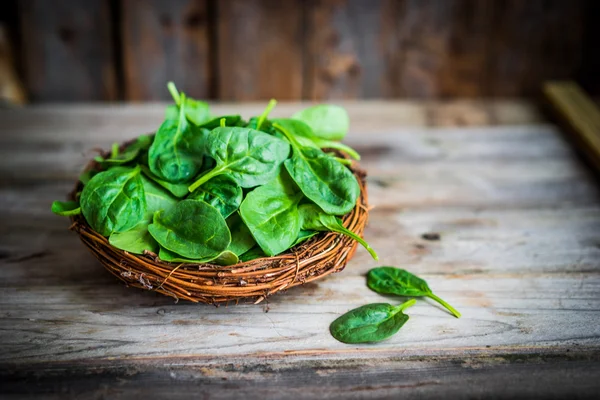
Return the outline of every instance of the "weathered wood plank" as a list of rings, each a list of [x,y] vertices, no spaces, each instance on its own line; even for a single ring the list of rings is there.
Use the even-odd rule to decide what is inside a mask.
[[[25,0],[18,3],[20,7],[23,55],[27,89],[33,101],[73,101],[116,100],[117,92],[111,32],[112,20],[109,14],[109,0],[92,0],[83,2],[75,0],[65,0],[49,2],[42,0]]]
[[[302,1],[298,0],[279,1],[275,0],[226,0],[217,2],[218,28],[217,40],[218,44],[218,98],[225,100],[254,100],[274,98],[281,100],[298,100],[302,98],[303,73],[303,53]]]
[[[168,1],[126,0],[121,2],[123,10],[122,24],[125,95],[126,100],[172,100],[166,86],[167,81],[175,81],[179,89],[196,98],[208,98],[212,96],[210,87],[214,72],[211,68],[209,29],[209,18],[206,0],[182,0]]]

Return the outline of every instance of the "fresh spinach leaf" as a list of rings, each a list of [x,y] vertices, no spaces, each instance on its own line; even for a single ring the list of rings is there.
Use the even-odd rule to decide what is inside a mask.
[[[145,176],[153,181],[167,190],[176,197],[181,198],[185,197],[189,194],[188,187],[187,183],[172,183],[164,180],[158,177],[151,172],[149,168],[143,165],[140,165],[141,170]]]
[[[320,104],[305,109],[294,114],[291,118],[303,121],[312,128],[314,134],[323,139],[332,140],[342,140],[346,135],[349,128],[349,118],[345,109],[339,106],[326,104]]]
[[[178,120],[165,120],[156,133],[154,141],[149,150],[149,165],[151,172],[160,178],[173,183],[179,183],[188,181],[197,175],[201,169],[203,161],[204,145],[204,139],[207,132],[197,128],[188,123],[185,114],[185,95],[181,93],[182,103]]]
[[[226,127],[237,127],[244,126],[245,123],[240,115],[230,115],[228,116],[223,116],[214,118],[210,120],[199,126],[199,128],[204,129],[210,131],[216,128],[221,127],[221,122],[224,118],[225,122],[224,123]]]
[[[293,149],[293,156],[284,162],[285,167],[305,196],[321,207],[327,214],[343,215],[351,211],[355,206],[360,193],[360,188],[356,179],[352,172],[331,157],[328,156],[318,149],[301,145],[290,130],[293,130],[293,125],[281,120],[279,124],[275,122],[274,127],[284,134],[291,144]]]
[[[73,201],[54,201],[51,207],[51,211],[56,214],[62,216],[72,216],[81,214],[81,210],[79,202]]]
[[[233,179],[226,175],[218,175],[208,181],[188,196],[189,199],[193,199],[203,201],[213,206],[222,214],[223,218],[227,218],[238,209],[242,201],[243,193],[241,188]]]
[[[317,206],[313,204],[304,204],[299,207],[300,218],[302,222],[302,229],[317,231],[331,231],[341,233],[359,242],[371,255],[376,260],[378,260],[378,255],[367,242],[355,233],[344,227],[343,222],[338,218],[324,212]]]
[[[341,342],[350,344],[378,342],[386,339],[397,333],[402,326],[408,321],[409,317],[403,311],[416,303],[414,299],[397,306],[393,306],[386,303],[377,303],[365,305],[352,310],[341,316],[331,323],[330,328],[330,332],[334,338]]]
[[[238,212],[234,212],[226,221],[232,237],[228,250],[239,256],[245,253],[257,244],[250,231],[243,221]]]
[[[99,172],[99,171],[91,169],[89,169],[82,172],[79,177],[79,181],[84,185],[88,183],[91,178]]]
[[[205,102],[182,96],[180,94],[173,82],[169,82],[167,86],[176,104],[171,106],[168,106],[165,113],[165,119],[170,120],[178,120],[179,117],[181,104],[184,103],[185,115],[188,120],[195,125],[199,126],[211,120],[211,117],[209,109],[209,105]]]
[[[134,142],[129,145],[121,152],[119,152],[119,147],[118,143],[113,144],[110,158],[104,159],[101,163],[102,168],[109,168],[116,165],[120,165],[132,162],[143,152],[149,149],[153,141],[153,136],[149,135],[140,135]]]
[[[215,176],[226,174],[233,178],[241,188],[247,188],[262,185],[272,180],[279,172],[281,164],[288,158],[290,149],[288,143],[263,132],[246,128],[234,127],[219,127],[210,132],[206,139],[206,153],[216,161],[216,166],[198,179],[189,187],[190,193]]]
[[[460,318],[461,314],[455,309],[443,300],[434,294],[429,287],[426,281],[418,277],[403,269],[387,266],[383,266],[369,270],[367,277],[367,284],[369,288],[376,292],[384,294],[392,294],[401,296],[420,297],[428,297],[434,300],[443,306],[456,317]]]
[[[194,259],[211,259],[216,257],[226,250],[231,241],[231,236],[225,220],[217,209],[206,203],[195,200],[182,200],[169,210],[155,212],[153,222],[148,227],[149,232],[161,246],[185,258]]]
[[[256,259],[268,257],[261,248],[257,245],[252,248],[245,253],[240,256],[240,260],[243,262],[251,261]]]
[[[143,220],[147,207],[144,189],[139,166],[134,168],[122,167],[116,167],[97,174],[83,188],[80,200],[82,212],[86,220],[94,230],[104,236],[108,236],[114,232],[123,232],[129,230]]]
[[[305,241],[311,238],[317,234],[319,233],[317,231],[303,230],[301,229],[295,241],[291,247],[292,248]]]
[[[300,144],[306,146],[311,144],[319,148],[325,149],[323,148],[340,150],[346,153],[353,158],[360,161],[360,155],[352,148],[340,142],[324,139],[316,135],[306,123],[300,120],[290,119],[275,119],[270,122],[284,126],[289,132],[296,136]]]
[[[224,251],[216,257],[214,257],[203,259],[191,259],[183,257],[177,254],[166,249],[161,247],[159,253],[159,259],[166,262],[179,263],[190,263],[197,264],[210,263],[225,266],[229,265],[233,265],[239,262],[238,257],[232,252],[228,250]]]
[[[240,207],[240,215],[257,243],[267,255],[274,256],[290,248],[300,233],[301,222],[298,211],[298,204],[303,195],[288,174],[283,169],[278,177],[272,181],[251,191],[243,201]]]

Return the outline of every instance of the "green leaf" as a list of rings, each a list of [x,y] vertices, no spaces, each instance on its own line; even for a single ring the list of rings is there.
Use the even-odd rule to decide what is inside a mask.
[[[192,192],[212,178],[218,175],[226,174],[233,178],[241,188],[248,188],[265,184],[275,178],[279,172],[281,164],[289,157],[289,144],[282,140],[262,132],[253,129],[234,127],[219,127],[210,132],[206,139],[206,153],[216,161],[216,166],[193,183],[188,189]]]
[[[82,172],[79,177],[79,181],[83,184],[85,185],[90,181],[92,177],[98,173],[98,171],[90,169]]]
[[[228,250],[239,256],[245,253],[256,245],[256,243],[250,231],[243,221],[239,214],[240,213],[233,213],[226,221],[230,231],[232,239],[230,244]]]
[[[312,128],[314,134],[321,138],[329,140],[340,140],[345,137],[349,129],[349,118],[345,109],[339,106],[326,104],[320,104],[305,109],[294,114],[291,118],[303,121]]]
[[[360,160],[360,155],[352,148],[340,142],[324,139],[316,135],[306,123],[300,120],[290,119],[275,119],[270,122],[283,126],[298,139],[299,143],[305,146],[313,145],[321,149],[327,148],[328,149],[334,149],[343,151],[356,160]]]
[[[113,166],[125,164],[133,161],[143,152],[149,149],[153,141],[153,136],[149,135],[140,135],[134,142],[129,145],[121,152],[118,151],[118,144],[114,144],[112,153],[110,158],[105,159],[101,162],[102,168],[109,168]]]
[[[233,179],[226,175],[220,175],[214,177],[188,196],[189,199],[193,199],[203,201],[213,206],[222,214],[223,218],[227,218],[238,209],[242,201],[243,195],[242,189]]]
[[[51,207],[51,211],[56,214],[62,216],[72,216],[76,215],[81,214],[81,210],[79,202],[73,201],[65,201],[67,202],[59,201],[54,201]]]
[[[211,117],[208,103],[180,95],[173,82],[168,82],[167,86],[176,104],[171,106],[168,106],[165,113],[165,119],[177,120],[179,116],[180,112],[181,103],[184,102],[185,115],[188,120],[195,125],[199,126],[211,120]]]
[[[355,206],[360,193],[360,188],[356,179],[352,172],[335,160],[316,148],[301,145],[288,129],[292,125],[287,123],[281,124],[274,123],[274,127],[281,131],[291,143],[293,150],[293,157],[284,162],[285,167],[304,194],[308,198],[318,205],[328,214],[343,215],[351,211]]]
[[[256,259],[268,257],[258,245],[252,248],[245,253],[240,256],[240,260],[243,262],[251,261]]]
[[[206,203],[195,200],[182,200],[169,210],[155,212],[153,222],[147,229],[157,242],[164,248],[189,259],[210,259],[216,257],[226,250],[230,243],[231,236],[225,220],[221,215],[218,210]]]
[[[301,222],[298,211],[298,204],[303,195],[286,172],[282,170],[278,177],[265,185],[259,187],[248,193],[240,207],[240,215],[258,244],[267,255],[274,256],[288,249],[292,246],[299,234]]]
[[[239,262],[238,257],[232,252],[228,250],[224,251],[216,257],[211,257],[204,259],[191,259],[183,257],[177,254],[166,249],[161,247],[159,253],[159,259],[166,262],[179,263],[190,263],[197,264],[210,263],[225,266],[229,265],[233,265]]]
[[[355,233],[344,227],[343,222],[339,219],[322,211],[319,207],[313,204],[304,204],[300,206],[299,212],[302,223],[302,229],[317,231],[331,231],[341,233],[359,242],[371,255],[376,260],[378,260],[378,255],[367,242]]]
[[[240,115],[230,115],[228,116],[222,116],[214,118],[210,120],[199,126],[199,128],[204,129],[210,131],[216,128],[221,127],[221,120],[225,119],[225,127],[237,127],[242,126],[245,124]]]
[[[317,231],[303,230],[301,229],[295,241],[291,247],[292,248],[309,239],[319,233]]]
[[[151,172],[149,168],[141,164],[140,167],[145,176],[164,188],[174,195],[175,197],[182,198],[189,194],[188,187],[187,183],[172,183],[159,178]]]
[[[97,174],[84,187],[80,198],[81,210],[86,220],[94,230],[104,236],[108,236],[114,232],[123,232],[129,230],[143,220],[147,207],[144,189],[139,166],[135,168],[121,167],[115,167],[111,169]]]
[[[400,296],[421,297],[428,297],[436,301],[442,305],[456,317],[458,318],[462,315],[442,299],[433,294],[426,281],[418,277],[403,269],[387,266],[383,266],[369,270],[367,277],[367,284],[369,288],[376,292],[384,294],[392,294]]]
[[[109,239],[109,243],[116,248],[127,251],[134,254],[144,254],[145,249],[146,250],[157,253],[159,249],[159,245],[150,234],[148,230],[149,221],[142,221],[128,231],[120,233],[115,232],[110,235]]]
[[[161,179],[174,183],[179,183],[188,181],[197,175],[201,169],[203,161],[204,141],[207,131],[203,131],[188,123],[184,113],[185,107],[181,106],[179,120],[165,120],[156,133],[154,141],[149,150],[149,165],[151,172]],[[186,96],[181,94],[183,102]]]
[[[330,332],[334,338],[341,342],[350,344],[378,342],[386,339],[397,333],[402,326],[408,321],[409,316],[403,313],[403,310],[415,304],[415,300],[410,300],[396,307],[386,303],[377,303],[365,305],[352,310],[341,316],[331,323],[330,328]]]

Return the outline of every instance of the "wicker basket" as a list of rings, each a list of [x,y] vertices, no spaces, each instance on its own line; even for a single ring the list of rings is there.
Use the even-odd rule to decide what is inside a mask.
[[[354,254],[357,243],[346,236],[331,232],[320,233],[283,254],[272,257],[261,258],[228,266],[209,264],[171,263],[160,261],[155,253],[148,252],[143,255],[136,255],[116,248],[110,245],[107,238],[94,231],[82,216],[78,215],[72,219],[71,230],[76,231],[82,241],[109,272],[130,286],[158,292],[179,299],[212,304],[246,301],[252,301],[257,304],[277,292],[341,271]],[[368,218],[368,202],[364,171],[354,164],[351,168],[359,183],[361,191],[356,207],[348,214],[343,217],[344,226],[361,237]],[[76,193],[82,190],[82,185],[79,181],[70,197],[74,199]],[[92,160],[85,169],[95,169],[99,166]]]

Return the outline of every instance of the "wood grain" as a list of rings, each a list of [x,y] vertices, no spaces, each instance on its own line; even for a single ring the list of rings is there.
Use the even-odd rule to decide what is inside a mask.
[[[206,0],[177,0],[166,2],[158,0],[126,0],[122,1],[123,15],[122,21],[124,74],[125,80],[125,99],[130,100],[171,100],[170,95],[166,88],[167,81],[175,81],[180,90],[195,98],[209,98],[213,95],[210,90],[212,76],[209,31],[209,17]]]
[[[218,28],[217,36],[218,78],[218,97],[224,100],[267,100],[274,97],[280,100],[298,100],[302,98],[303,73],[303,29],[302,22],[303,14],[302,1],[298,0],[279,1],[275,0],[225,0],[217,2]]]
[[[426,118],[438,105],[427,103],[347,103],[354,126],[347,142],[363,154],[362,164],[369,172],[370,201],[374,206],[365,236],[380,255],[381,264],[401,266],[426,278],[433,290],[464,314],[459,320],[425,299],[410,310],[411,322],[390,340],[367,346],[348,346],[333,340],[326,328],[342,312],[369,302],[399,301],[367,290],[364,274],[376,264],[361,247],[343,272],[270,298],[267,306],[241,305],[215,308],[180,302],[150,292],[125,288],[100,266],[68,229],[68,221],[49,213],[50,201],[66,196],[85,158],[81,151],[140,133],[160,122],[163,106],[95,107],[43,107],[0,113],[3,123],[0,133],[0,339],[0,390],[10,398],[63,396],[129,398],[144,396],[179,398],[202,395],[209,398],[278,398],[285,390],[296,398],[317,398],[530,397],[590,397],[600,389],[596,378],[600,363],[600,188],[554,127],[540,120],[526,103],[486,103],[475,106],[474,113],[489,112],[484,119],[464,118],[468,121],[513,121],[519,125],[455,127],[427,126],[439,120]],[[261,111],[263,104],[239,106],[227,104],[217,107],[219,113],[236,108],[246,115]],[[468,103],[444,103],[444,107],[468,114]],[[303,104],[281,104],[277,116],[299,109]],[[426,240],[424,233],[439,233],[440,241]]]
[[[109,0],[92,0],[84,2],[73,0],[64,0],[53,2],[41,0],[25,0],[19,2],[21,21],[23,56],[27,89],[33,101],[78,101],[115,100],[117,96],[114,59],[111,38],[112,21],[109,14]]]

